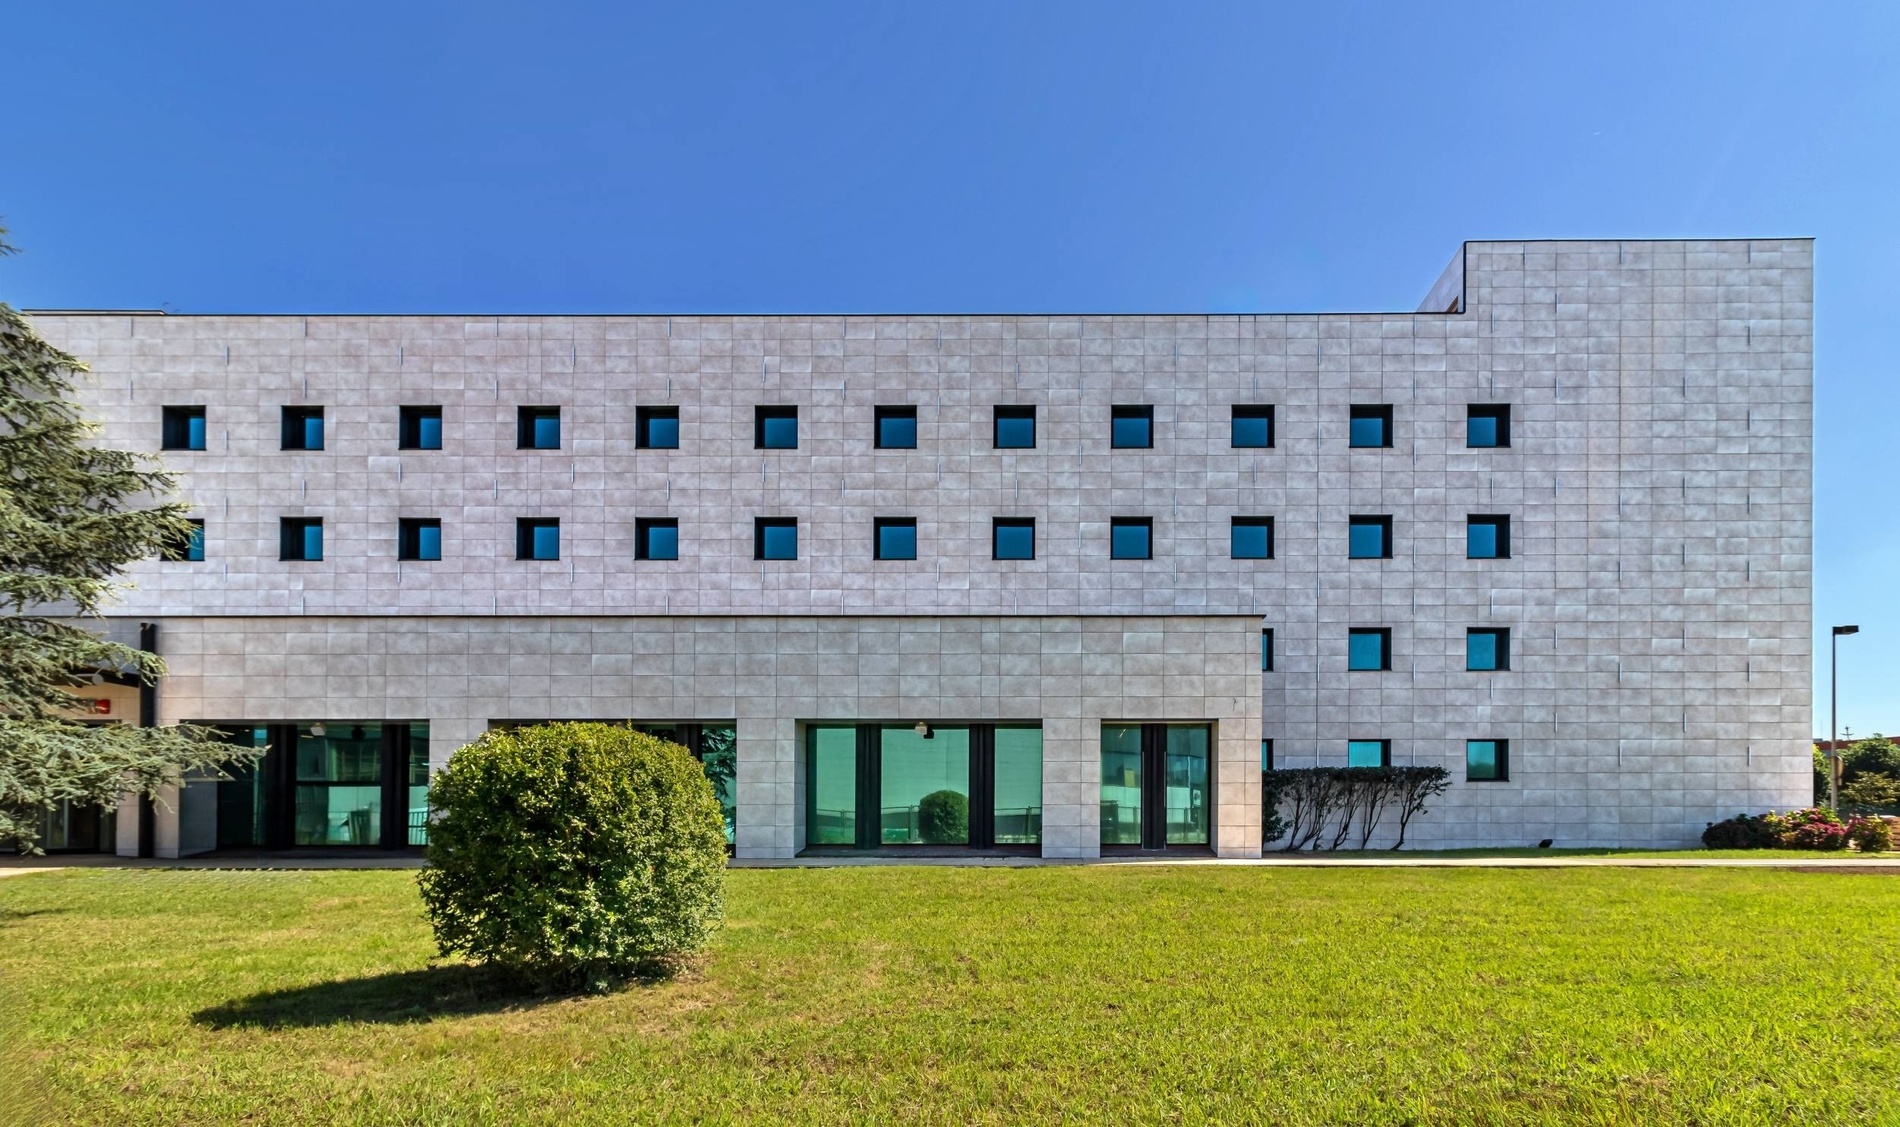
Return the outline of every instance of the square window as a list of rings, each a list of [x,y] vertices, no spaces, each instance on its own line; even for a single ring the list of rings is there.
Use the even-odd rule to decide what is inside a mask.
[[[755,447],[762,449],[796,449],[798,445],[798,416],[796,406],[760,406],[755,408]]]
[[[281,449],[288,450],[315,451],[324,449],[324,407],[283,407],[282,414]]]
[[[1392,518],[1388,516],[1354,516],[1349,518],[1349,559],[1392,559]]]
[[[399,520],[398,539],[398,559],[404,561],[439,561],[441,557],[441,520],[434,518],[404,518]]]
[[[202,406],[164,406],[162,410],[162,450],[196,450],[201,451],[206,449],[206,408]]]
[[[1509,517],[1504,515],[1470,515],[1468,519],[1467,544],[1467,557],[1473,559],[1510,559],[1509,526]]]
[[[795,518],[757,518],[755,522],[755,560],[796,560],[798,556],[798,543],[797,522]]]
[[[286,561],[311,562],[322,561],[323,555],[322,518],[281,518],[280,523],[280,559]]]
[[[1355,628],[1349,630],[1348,669],[1355,671],[1385,671],[1391,669],[1391,636],[1389,628]]]
[[[636,449],[677,449],[679,445],[679,409],[675,407],[637,407],[636,412]]]
[[[1111,447],[1121,449],[1153,448],[1153,406],[1116,406],[1111,408]]]
[[[1035,558],[1035,522],[1033,518],[996,518],[993,522],[993,560],[1031,560]]]
[[[635,560],[666,561],[678,560],[678,521],[674,518],[635,518]]]
[[[917,556],[917,539],[916,520],[912,518],[875,518],[874,523],[874,558],[880,560],[915,560]]]
[[[1111,559],[1144,560],[1152,558],[1152,518],[1119,517],[1111,519]]]
[[[994,410],[994,425],[993,446],[999,449],[1027,449],[1036,447],[1036,408],[1032,406],[997,406]]]
[[[554,561],[560,558],[559,518],[517,518],[517,560]]]
[[[399,410],[399,449],[438,450],[442,448],[442,408],[438,406],[401,406]]]
[[[1233,406],[1232,411],[1231,436],[1231,446],[1235,448],[1271,448],[1274,444],[1274,409],[1270,406]]]
[[[1272,528],[1272,519],[1267,517],[1234,517],[1231,524],[1230,541],[1231,556],[1235,559],[1271,559],[1273,555]]]
[[[1390,767],[1390,740],[1348,740],[1347,756],[1349,767]]]
[[[1467,781],[1508,781],[1508,740],[1467,740]]]
[[[167,541],[161,551],[161,559],[172,562],[202,562],[205,558],[205,521],[201,519],[189,519],[190,528],[183,536]]]
[[[1393,446],[1393,408],[1389,405],[1352,405],[1349,414],[1349,446],[1353,448],[1389,448]]]
[[[1482,405],[1474,404],[1468,406],[1467,427],[1467,446],[1471,448],[1505,448],[1510,446],[1510,405]]]
[[[1474,628],[1467,631],[1467,671],[1503,671],[1509,669],[1509,629],[1484,629]]]
[[[518,408],[517,448],[522,449],[553,450],[561,447],[560,408],[551,406],[524,406]]]
[[[1273,670],[1274,633],[1272,629],[1262,629],[1261,634],[1261,670],[1265,672]]]
[[[915,449],[917,445],[917,412],[915,406],[889,406],[874,408],[875,447],[879,449]]]

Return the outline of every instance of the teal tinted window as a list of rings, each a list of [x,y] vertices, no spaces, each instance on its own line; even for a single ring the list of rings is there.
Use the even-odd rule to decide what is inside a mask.
[[[1392,446],[1392,408],[1388,405],[1373,406],[1351,406],[1349,420],[1349,446],[1356,448],[1382,448]]]
[[[1111,559],[1143,560],[1152,558],[1152,521],[1148,518],[1113,518],[1111,522]]]
[[[1497,448],[1510,446],[1508,405],[1470,405],[1468,409],[1467,430],[1467,446],[1473,448]]]
[[[798,445],[798,420],[796,407],[762,407],[755,408],[755,446],[764,449],[795,449]]]
[[[999,560],[1029,560],[1035,558],[1035,523],[1033,518],[997,518],[993,524],[993,558]]]
[[[1208,816],[1210,804],[1210,731],[1205,725],[1168,725],[1164,751],[1165,831],[1167,844],[1205,844],[1208,840]]]
[[[558,560],[560,556],[559,518],[522,518],[517,520],[517,558],[523,560],[546,561]]]
[[[857,838],[857,732],[854,726],[814,726],[807,729],[807,843],[813,845],[855,845]]]
[[[1235,448],[1269,448],[1274,445],[1273,426],[1273,409],[1269,406],[1234,406],[1232,410],[1231,433],[1231,446]]]
[[[439,450],[442,445],[442,412],[440,406],[401,406],[399,410],[399,449]]]
[[[323,557],[322,518],[283,518],[280,522],[280,559],[288,561],[320,561]]]
[[[561,444],[559,407],[520,407],[518,411],[518,447],[524,449],[558,449]]]
[[[1467,740],[1467,781],[1505,781],[1507,777],[1507,740]]]
[[[1153,408],[1149,406],[1118,406],[1111,409],[1111,447],[1116,448],[1151,448],[1153,444]]]
[[[1391,517],[1351,517],[1349,523],[1349,558],[1360,559],[1379,559],[1391,557]]]
[[[879,840],[882,844],[966,845],[969,841],[970,826],[969,729],[962,727],[933,727],[923,736],[907,725],[881,727],[880,785],[881,789]]]
[[[916,520],[909,518],[878,518],[874,524],[875,546],[875,558],[881,560],[915,560],[917,556],[917,535]]]
[[[1389,765],[1389,741],[1385,740],[1348,740],[1347,757],[1349,767],[1381,767]]]
[[[324,723],[320,734],[318,725],[298,726],[294,759],[294,845],[377,845],[381,843],[382,779],[382,724]]]
[[[166,450],[204,450],[206,446],[206,409],[202,406],[167,406],[162,408],[162,448]]]
[[[1467,669],[1471,671],[1496,671],[1508,669],[1508,629],[1470,629],[1467,634]]]
[[[1509,518],[1505,516],[1470,516],[1468,520],[1468,558],[1477,559],[1508,558],[1510,554],[1509,543]]]
[[[798,559],[797,520],[792,518],[760,518],[755,523],[755,559],[784,561]]]
[[[662,561],[678,559],[679,545],[678,521],[674,518],[637,518],[635,524],[635,556],[637,560],[649,560]]]
[[[1272,557],[1272,518],[1258,517],[1234,517],[1231,523],[1231,557],[1237,559],[1268,559]]]
[[[1036,447],[1036,416],[1034,407],[999,407],[994,408],[994,429],[993,446],[999,449],[1026,449]]]
[[[701,728],[699,757],[704,771],[713,788],[721,809],[728,846],[734,843],[736,828],[736,728],[731,725],[706,725]]]
[[[1355,671],[1374,671],[1390,669],[1390,632],[1384,629],[1354,629],[1349,631],[1348,668]]]
[[[877,407],[874,412],[875,432],[875,447],[881,449],[914,449],[917,445],[918,426],[916,407]]]
[[[679,447],[679,413],[676,407],[641,407],[636,409],[636,449],[674,449]]]
[[[1141,767],[1142,730],[1140,725],[1105,725],[1102,734],[1101,842],[1105,845],[1141,845],[1141,827],[1142,772]]]
[[[1270,629],[1261,630],[1261,668],[1263,672],[1273,670],[1274,632]]]
[[[406,561],[435,561],[441,559],[441,526],[439,518],[406,518],[399,521],[398,559]]]
[[[282,422],[281,445],[283,449],[316,451],[324,449],[323,407],[283,407],[282,412]]]
[[[994,731],[994,839],[997,844],[1035,844],[1041,841],[1042,804],[1042,730],[1037,727],[996,727]]]

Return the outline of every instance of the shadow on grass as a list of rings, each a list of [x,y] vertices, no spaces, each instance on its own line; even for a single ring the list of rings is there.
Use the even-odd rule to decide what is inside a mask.
[[[262,993],[198,1011],[193,1016],[194,1023],[220,1029],[248,1027],[270,1029],[312,1027],[349,1023],[403,1024],[529,1008],[576,996],[571,993],[542,992],[494,969],[456,964],[335,981]]]

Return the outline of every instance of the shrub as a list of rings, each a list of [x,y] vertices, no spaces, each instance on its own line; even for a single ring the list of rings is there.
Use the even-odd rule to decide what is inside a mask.
[[[1867,808],[1900,807],[1900,778],[1881,772],[1862,773],[1839,789],[1842,803],[1850,807]]]
[[[1743,849],[1772,848],[1780,845],[1783,831],[1777,815],[1762,816],[1739,814],[1735,817],[1716,823],[1710,823],[1701,836],[1704,846],[1711,849]]]
[[[1782,837],[1782,844],[1789,848],[1827,851],[1842,850],[1848,846],[1847,828],[1834,813],[1823,807],[1812,807],[1781,816],[1785,827]]]
[[[1846,827],[1847,836],[1856,848],[1863,853],[1880,853],[1890,851],[1893,846],[1893,832],[1890,823],[1882,817],[1863,817],[1851,818]]]
[[[1885,775],[1891,777],[1900,777],[1900,749],[1890,740],[1877,734],[1870,738],[1858,741],[1842,751],[1842,782],[1846,784],[1867,775]]]
[[[703,947],[723,916],[725,840],[720,807],[701,767],[684,748],[618,725],[562,723],[491,733],[457,751],[430,785],[431,825],[421,892],[440,950],[494,964],[544,987],[604,989],[635,976],[666,970],[680,956]]]
[[[969,803],[966,796],[954,790],[944,789],[925,795],[919,802],[919,829],[922,840],[927,843],[967,843],[969,839]]]

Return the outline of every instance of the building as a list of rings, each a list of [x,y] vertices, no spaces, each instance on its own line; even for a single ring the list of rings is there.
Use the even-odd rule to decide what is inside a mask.
[[[1442,763],[1456,783],[1411,830],[1419,846],[1680,846],[1736,810],[1804,805],[1810,786],[1812,245],[1808,240],[1468,243],[1414,313],[1118,316],[263,316],[40,313],[40,331],[95,366],[84,404],[112,445],[164,452],[203,526],[195,541],[135,569],[115,630],[150,623],[172,671],[155,695],[160,720],[210,722],[274,750],[254,778],[194,784],[145,819],[150,850],[410,844],[425,834],[420,794],[430,768],[491,726],[563,718],[629,720],[675,733],[720,775],[740,858],[907,845],[994,847],[1076,858],[1142,846],[1258,855],[1261,764]],[[119,848],[136,848],[140,820],[120,814]]]

